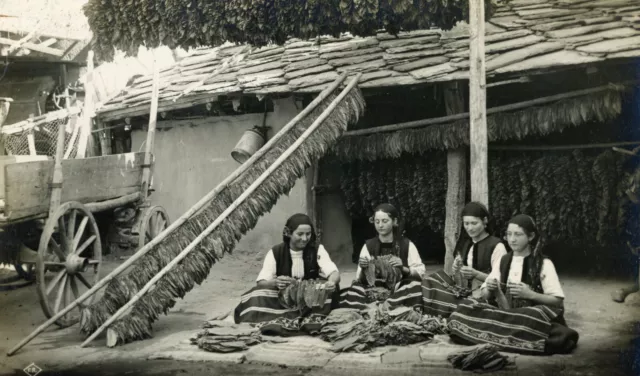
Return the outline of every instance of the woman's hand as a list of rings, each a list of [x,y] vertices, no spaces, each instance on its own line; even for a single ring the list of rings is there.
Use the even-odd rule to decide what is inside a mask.
[[[393,267],[403,267],[403,264],[399,257],[394,257],[389,260],[389,264]]]
[[[508,290],[511,295],[516,298],[523,299],[532,299],[533,292],[527,284],[519,282],[509,282],[508,286]]]
[[[497,279],[493,278],[488,278],[486,281],[486,289],[489,291],[494,292],[498,290],[499,289],[499,285]]]
[[[324,288],[330,290],[335,290],[336,286],[332,281],[328,281],[324,283]]]
[[[366,258],[360,258],[359,261],[359,265],[361,269],[366,269],[369,265],[369,260]]]
[[[291,283],[293,279],[291,277],[285,276],[278,276],[276,279],[276,287],[279,289],[283,289],[287,287]]]
[[[471,267],[467,266],[462,266],[461,271],[463,278],[468,279],[474,279],[476,275],[476,270]]]

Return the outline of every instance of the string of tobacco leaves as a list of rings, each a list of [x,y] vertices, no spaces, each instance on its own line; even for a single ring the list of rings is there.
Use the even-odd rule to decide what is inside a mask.
[[[227,41],[261,46],[271,43],[282,44],[290,37],[308,39],[323,35],[338,36],[345,31],[358,36],[371,36],[383,29],[394,35],[402,30],[407,31],[434,27],[449,30],[459,21],[468,20],[468,0],[236,0],[210,0],[204,1],[164,0],[89,0],[83,9],[95,38],[95,50],[99,57],[110,61],[116,48],[135,55],[140,44],[151,48],[165,45],[171,48],[181,47],[187,49],[192,47],[221,45]],[[485,1],[485,17],[489,20],[494,8],[492,1]]]
[[[348,124],[355,122],[364,110],[364,99],[358,88],[354,88],[340,103],[316,131],[241,204],[196,249],[158,281],[154,288],[133,305],[129,313],[113,323],[107,330],[107,345],[111,346],[151,337],[151,323],[174,306],[176,299],[181,298],[196,285],[204,281],[214,263],[232,250],[239,239],[255,226],[259,217],[271,210],[280,196],[289,192],[311,163],[324,155],[330,146],[346,129]],[[113,281],[107,288],[104,297],[83,312],[82,329],[83,333],[91,333],[114,312],[123,305],[172,259],[212,222],[264,172],[285,152],[338,95],[330,95],[308,116],[298,124],[258,162],[239,178],[231,184],[198,215],[192,218],[147,255],[136,263],[135,269],[125,277]]]
[[[609,246],[623,244],[630,240],[633,245],[637,243],[639,235],[634,229],[640,228],[637,207],[626,197],[626,192],[633,184],[633,173],[636,166],[627,156],[611,151],[573,151],[536,152],[528,151],[493,151],[489,153],[489,197],[496,235],[502,235],[509,219],[515,214],[526,213],[535,218],[541,231],[551,240],[574,246]],[[429,229],[440,233],[444,229],[446,186],[446,160],[443,153],[432,152],[421,155],[404,155],[400,158],[366,162],[356,161],[344,164],[340,184],[346,206],[352,217],[359,218],[371,216],[374,207],[380,203],[389,202],[397,206],[415,234]]]

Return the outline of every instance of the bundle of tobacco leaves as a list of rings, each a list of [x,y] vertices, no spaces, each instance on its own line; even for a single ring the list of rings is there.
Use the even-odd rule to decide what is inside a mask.
[[[389,290],[393,291],[396,284],[402,280],[402,268],[392,266],[391,261],[394,260],[399,261],[400,259],[396,256],[388,255],[378,257],[371,261],[370,261],[368,266],[364,272],[368,286],[373,287],[375,286],[376,281],[381,281]]]
[[[262,339],[258,331],[247,325],[245,326],[215,327],[205,329],[194,337],[190,339],[192,344],[206,351],[213,352],[227,353],[246,350],[249,347],[261,343]]]
[[[365,296],[368,303],[375,302],[383,302],[391,296],[391,291],[384,287],[373,287],[365,289]]]
[[[336,288],[328,288],[326,285],[326,281],[316,280],[303,280],[299,281],[294,279],[287,287],[279,291],[279,300],[284,307],[297,309],[301,311],[307,308],[323,307],[326,301],[332,294]]]
[[[428,341],[436,334],[445,333],[445,323],[440,319],[421,314],[407,307],[400,307],[390,310],[387,304],[383,304],[356,312],[352,310],[340,309],[332,311],[325,321],[321,330],[321,335],[323,339],[333,344],[332,351],[339,352],[355,351],[359,352],[366,351],[374,347],[390,345],[404,345]]]
[[[501,369],[511,363],[508,357],[500,354],[494,345],[485,344],[475,347],[472,349],[449,355],[447,359],[452,364],[454,368],[472,371],[479,373],[486,372],[493,372]]]

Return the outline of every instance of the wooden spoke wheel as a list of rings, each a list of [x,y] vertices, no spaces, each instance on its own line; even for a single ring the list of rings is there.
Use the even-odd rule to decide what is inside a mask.
[[[170,223],[168,214],[164,208],[160,206],[153,206],[146,209],[140,225],[139,236],[138,249],[142,247],[158,235],[171,224]]]
[[[60,206],[53,215],[47,219],[40,241],[36,266],[37,276],[38,293],[42,308],[47,318],[51,318],[70,304],[98,282],[102,256],[101,244],[98,226],[93,216],[80,202],[68,202]],[[92,300],[92,296],[57,320],[56,324],[62,327],[66,327],[78,322],[81,316],[81,309]]]

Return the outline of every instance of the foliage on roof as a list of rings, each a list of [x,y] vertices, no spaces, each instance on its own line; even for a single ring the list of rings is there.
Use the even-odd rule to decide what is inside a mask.
[[[185,48],[203,46],[217,46],[227,41],[262,46],[272,43],[282,44],[290,37],[308,39],[323,35],[338,36],[345,31],[357,36],[375,35],[378,30],[384,29],[393,34],[403,31],[433,28],[451,29],[457,22],[468,18],[468,0],[110,0],[89,0],[84,9],[96,39],[96,53],[106,59],[111,59],[114,48],[135,53],[140,45],[155,47],[162,45]],[[490,17],[493,7],[491,1],[485,1],[486,17]]]

